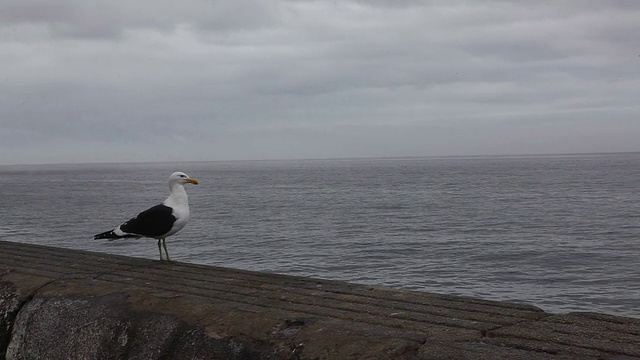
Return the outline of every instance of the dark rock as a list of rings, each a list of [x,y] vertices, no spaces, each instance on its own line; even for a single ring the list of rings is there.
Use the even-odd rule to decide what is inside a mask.
[[[36,298],[24,305],[15,319],[11,341],[7,350],[7,357],[11,359],[113,359],[273,359],[272,355],[251,348],[246,344],[234,338],[215,339],[207,336],[202,328],[188,323],[174,316],[133,309],[123,294],[111,294],[106,296],[79,298]]]
[[[82,251],[0,241],[0,340],[8,347],[8,359],[217,359],[360,360],[494,359],[551,360],[640,360],[640,319],[591,313],[549,314],[529,305],[366,286],[330,281],[174,262],[164,262]]]
[[[11,326],[20,308],[20,303],[15,286],[9,282],[0,282],[0,359],[4,359],[11,332]]]

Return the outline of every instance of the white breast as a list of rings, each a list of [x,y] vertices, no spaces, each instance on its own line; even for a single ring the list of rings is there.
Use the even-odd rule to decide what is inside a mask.
[[[173,209],[172,214],[176,219],[171,229],[161,237],[167,237],[176,233],[186,225],[189,219],[190,214],[187,194],[182,185],[178,185],[171,188],[170,196],[163,202],[163,204],[172,208]]]
[[[167,237],[172,235],[176,233],[184,227],[187,223],[190,217],[189,210],[188,206],[186,207],[174,208],[172,213],[176,220],[173,225],[169,232],[162,237]]]

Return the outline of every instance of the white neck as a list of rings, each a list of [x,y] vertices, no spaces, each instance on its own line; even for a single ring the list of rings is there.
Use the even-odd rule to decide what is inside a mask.
[[[183,184],[176,183],[174,184],[170,184],[170,193],[169,197],[165,200],[164,204],[171,206],[180,205],[184,205],[188,206],[188,197],[183,185]]]

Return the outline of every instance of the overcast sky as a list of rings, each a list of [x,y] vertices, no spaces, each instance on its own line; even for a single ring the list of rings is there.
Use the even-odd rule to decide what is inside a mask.
[[[0,5],[0,164],[309,158],[557,153],[640,151],[640,1],[575,0],[557,1],[429,1],[181,0],[98,0],[1,0]]]

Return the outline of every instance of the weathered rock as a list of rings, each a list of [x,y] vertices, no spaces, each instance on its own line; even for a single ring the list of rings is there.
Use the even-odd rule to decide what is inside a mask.
[[[530,305],[384,288],[175,262],[162,262],[89,252],[0,241],[0,345],[9,343],[7,356],[11,359],[262,359],[280,358],[290,360],[351,359],[514,359],[640,360],[640,319],[594,314],[549,314]]]
[[[15,286],[9,282],[0,282],[0,359],[4,359],[10,335],[12,324],[20,307],[20,304]]]
[[[215,339],[207,336],[202,328],[185,322],[174,316],[132,309],[128,303],[125,295],[116,293],[104,296],[79,298],[36,298],[24,305],[15,319],[11,341],[7,350],[7,359],[23,360],[38,359],[175,359],[273,359],[272,355],[252,349],[243,343],[234,338]]]

